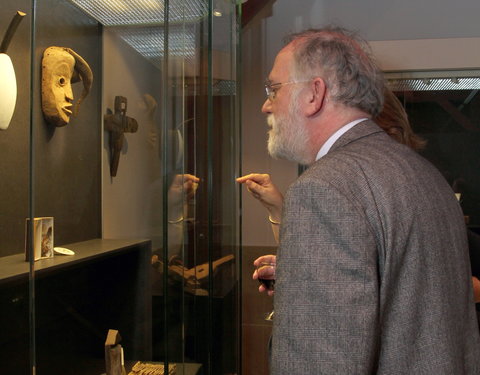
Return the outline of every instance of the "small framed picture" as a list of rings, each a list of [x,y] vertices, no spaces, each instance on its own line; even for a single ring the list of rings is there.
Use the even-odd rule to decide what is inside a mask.
[[[25,257],[26,261],[30,261],[30,247],[33,249],[33,256],[35,261],[44,258],[50,258],[54,256],[54,217],[37,217],[33,219],[32,232],[32,236],[29,235],[29,228],[31,224],[29,218],[26,219],[26,226]],[[31,239],[33,242],[32,246],[29,245]]]

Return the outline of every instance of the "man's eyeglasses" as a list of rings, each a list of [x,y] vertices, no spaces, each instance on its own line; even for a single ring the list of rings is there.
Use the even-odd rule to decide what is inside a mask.
[[[308,82],[311,80],[293,81],[282,83],[277,83],[271,84],[268,80],[265,82],[265,86],[266,94],[269,100],[273,100],[275,98],[276,92],[281,87],[285,85]]]

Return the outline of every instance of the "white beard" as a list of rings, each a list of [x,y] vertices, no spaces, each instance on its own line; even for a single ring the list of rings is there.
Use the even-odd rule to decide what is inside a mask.
[[[301,117],[298,113],[297,105],[293,104],[289,106],[287,115],[279,115],[275,118],[273,114],[269,114],[267,118],[267,122],[270,127],[268,143],[268,152],[273,157],[293,161],[305,165],[310,163],[308,155],[308,134],[305,124],[300,121]],[[293,99],[292,103],[295,103],[295,99]]]

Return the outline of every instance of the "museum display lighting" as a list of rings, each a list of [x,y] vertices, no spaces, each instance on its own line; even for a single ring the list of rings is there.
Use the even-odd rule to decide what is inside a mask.
[[[127,43],[139,53],[160,68],[164,52],[164,35],[165,29],[162,27],[144,27],[140,28],[119,28],[115,32]],[[193,26],[188,27],[178,26],[168,28],[168,47],[170,56],[182,57],[187,60],[195,58],[195,31]]]
[[[390,88],[395,91],[435,91],[458,90],[480,90],[480,78],[476,77],[465,77],[461,78],[457,77],[452,78],[425,78],[403,79],[388,79]]]
[[[208,13],[208,2],[201,0],[178,0],[169,2],[168,14],[165,14],[164,4],[163,0],[69,0],[74,4],[105,26],[111,26],[132,25],[136,26],[153,25],[162,25],[168,17],[168,23],[185,22],[192,22],[200,19]]]
[[[162,58],[164,54],[164,46],[165,32],[168,32],[168,45],[169,55],[182,57],[188,60],[193,59],[195,55],[196,26],[208,12],[208,3],[201,0],[178,0],[169,2],[168,14],[165,14],[164,0],[69,0],[75,5],[95,19],[105,27],[110,28],[115,28],[115,32],[127,43],[140,54],[152,62],[155,66],[160,67]],[[168,18],[168,27],[165,27],[165,22]]]
[[[480,90],[480,70],[472,69],[466,69],[464,70],[445,70],[390,72],[385,72],[385,77],[390,88],[395,91],[448,91],[471,90]]]

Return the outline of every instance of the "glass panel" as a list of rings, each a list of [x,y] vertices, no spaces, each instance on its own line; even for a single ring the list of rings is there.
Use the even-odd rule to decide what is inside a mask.
[[[479,94],[480,84],[480,72],[474,71],[448,71],[444,72],[411,72],[388,75],[390,85],[404,105],[414,132],[419,135],[427,141],[426,147],[419,152],[432,162],[446,178],[457,195],[464,213],[466,222],[472,229],[480,228],[480,183],[479,154],[478,145],[480,141],[480,98]]]
[[[212,314],[213,365],[212,374],[236,374],[239,366],[239,340],[231,340],[235,337],[239,337],[239,317],[237,311],[240,299],[239,289],[240,261],[239,241],[240,233],[238,210],[239,185],[234,183],[236,177],[240,175],[239,147],[240,131],[238,116],[239,109],[237,93],[237,77],[236,64],[237,26],[235,9],[224,0],[214,0],[212,4],[213,10],[211,40],[212,45],[211,66],[211,104],[212,112],[210,142],[211,174],[212,184],[210,196],[212,243],[213,278],[211,282],[213,298],[211,310]]]
[[[127,373],[143,367],[160,368],[176,365],[177,374],[231,374],[240,372],[238,320],[239,294],[239,192],[234,180],[239,170],[239,129],[236,66],[238,41],[235,2],[227,0],[217,4],[204,0],[15,0],[4,0],[0,12],[0,25],[8,24],[19,5],[29,9],[9,51],[18,76],[18,102],[10,128],[0,132],[1,179],[0,192],[10,199],[2,199],[0,222],[0,296],[3,308],[0,321],[3,331],[0,343],[2,374],[104,374],[121,365]],[[31,250],[30,262],[25,261],[25,242]],[[30,235],[26,237],[26,218],[31,222]],[[213,10],[222,7],[221,15],[213,16]]]
[[[221,16],[213,16],[211,3],[206,15],[192,22],[186,22],[181,26],[183,55],[178,56],[173,52],[182,50],[178,45],[179,26],[171,24],[166,28],[168,45],[171,51],[168,55],[167,90],[166,107],[168,111],[167,122],[173,147],[166,157],[168,169],[173,183],[169,182],[168,229],[168,242],[169,286],[166,291],[168,348],[169,360],[178,361],[182,360],[192,366],[200,366],[204,374],[221,374],[238,372],[238,313],[238,272],[238,193],[233,180],[238,173],[239,133],[236,106],[236,28],[235,7],[233,3],[222,1],[224,12]],[[173,194],[179,182],[183,182],[183,199],[180,213]],[[184,279],[178,280],[180,271]]]
[[[18,102],[9,128],[0,130],[1,181],[0,252],[1,352],[3,374],[105,374],[120,366],[128,373],[142,367],[162,368],[176,366],[176,374],[232,374],[240,372],[239,333],[239,192],[235,182],[239,167],[239,101],[237,93],[237,22],[235,1],[179,0],[3,0],[0,12],[0,25],[7,25],[20,6],[25,6],[28,20],[21,23],[8,51],[17,74]],[[30,262],[25,261],[26,242],[29,250]],[[26,236],[26,221],[32,223]]]
[[[185,128],[189,121],[186,116],[184,107],[185,87],[185,67],[189,60],[195,60],[195,26],[196,18],[192,21],[186,15],[187,10],[185,2],[179,1],[174,12],[170,7],[165,14],[164,40],[165,52],[162,62],[165,69],[163,80],[163,85],[165,94],[164,103],[164,165],[166,172],[165,186],[167,206],[165,214],[167,223],[164,228],[165,250],[163,256],[165,280],[162,303],[153,315],[161,314],[164,318],[162,328],[163,335],[156,342],[161,344],[161,350],[154,353],[163,362],[170,365],[185,363],[184,336],[185,312],[183,290],[188,281],[186,273],[188,262],[188,256],[185,252],[185,234],[187,230],[189,221],[188,205],[195,200],[195,194],[198,183],[194,177],[194,171],[188,171],[185,167],[185,143],[184,138]],[[198,367],[202,366],[192,358],[186,360]],[[178,372],[182,374],[185,368],[180,367]],[[206,16],[202,12],[199,17]],[[178,23],[171,22],[174,18]]]
[[[31,24],[32,20],[31,13],[32,5],[30,1],[19,1],[7,0],[2,2],[0,13],[0,157],[0,193],[2,197],[0,201],[0,304],[2,308],[0,319],[2,330],[0,337],[0,360],[3,365],[2,372],[14,374],[24,374],[28,372],[34,355],[29,349],[33,340],[29,324],[33,312],[31,308],[33,299],[30,292],[33,285],[29,280],[30,267],[34,264],[25,261],[25,253],[27,233],[25,220],[31,216],[31,177],[30,160],[31,156],[30,127],[30,92]]]

